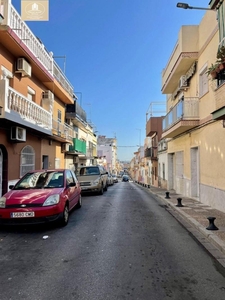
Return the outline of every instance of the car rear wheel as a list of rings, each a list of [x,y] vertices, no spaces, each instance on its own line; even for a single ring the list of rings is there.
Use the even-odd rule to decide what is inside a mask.
[[[69,208],[67,203],[64,208],[63,214],[62,217],[61,222],[60,222],[62,226],[66,226],[68,224],[69,218]]]
[[[77,208],[81,208],[82,204],[82,198],[80,194],[78,202],[76,206]]]

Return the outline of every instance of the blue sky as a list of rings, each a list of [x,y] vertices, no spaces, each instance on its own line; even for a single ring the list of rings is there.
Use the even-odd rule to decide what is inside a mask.
[[[55,56],[65,56],[67,59],[59,58],[54,59],[62,69],[71,83],[82,107],[87,113],[87,117],[94,125],[98,135],[104,135],[108,137],[117,137],[118,151],[118,159],[123,160],[131,160],[140,143],[144,144],[146,121],[146,114],[151,102],[165,102],[166,98],[161,93],[161,72],[166,65],[177,40],[179,30],[182,25],[188,25],[199,24],[205,12],[201,10],[180,9],[175,6],[178,1],[172,0],[155,1],[151,0],[49,0],[49,21],[30,21],[26,22],[35,35],[41,39],[48,51],[52,51]],[[192,6],[208,7],[209,0],[191,0],[187,3]],[[21,14],[21,0],[12,0],[13,5]],[[159,110],[164,110],[162,105]]]

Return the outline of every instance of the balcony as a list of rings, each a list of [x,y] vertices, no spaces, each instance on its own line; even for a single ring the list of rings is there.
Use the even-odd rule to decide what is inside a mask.
[[[52,133],[54,137],[54,139],[59,141],[62,142],[66,143],[67,142],[72,144],[73,142],[74,135],[74,131],[73,127],[65,123],[62,123],[57,120],[52,119]]]
[[[163,71],[162,78],[162,94],[172,94],[177,87],[181,76],[186,74],[189,70],[198,57],[198,28],[197,24],[192,26],[182,26],[179,33],[178,41],[167,64],[167,65]]]
[[[182,98],[171,110],[165,117],[163,120],[163,129],[162,138],[172,138],[189,130],[199,125],[199,98],[196,98],[193,97],[189,98]]]
[[[97,151],[96,147],[94,148],[87,148],[87,152],[86,150],[87,156],[88,158],[92,158],[97,157]]]
[[[73,87],[55,61],[54,61],[52,52],[48,52],[41,40],[34,35],[30,29],[22,19],[9,0],[1,0],[1,12],[4,18],[0,25],[0,39],[2,44],[16,57],[24,57],[30,64],[32,68],[32,74],[36,75],[51,91],[53,88],[52,82],[54,77],[59,84],[67,93],[65,99],[62,100],[66,103],[71,103],[73,94]],[[54,94],[61,98],[63,93],[57,85],[54,88]]]
[[[36,130],[51,135],[52,129],[52,118],[51,113],[44,109],[40,106],[26,98],[26,97],[10,87],[9,88],[6,80],[0,80],[0,92],[1,90],[0,99],[0,103],[1,111],[0,120],[5,119]]]
[[[66,119],[72,120],[73,124],[78,126],[81,123],[85,123],[86,126],[87,120],[86,113],[76,101],[75,100],[73,104],[68,104],[66,107]]]
[[[72,152],[76,152],[78,154],[82,154],[86,155],[86,142],[78,139],[77,138],[73,138],[73,145],[71,145],[69,151]]]
[[[150,158],[152,160],[157,160],[157,147],[149,147],[151,148],[146,148],[144,152],[144,157],[146,158]]]
[[[157,133],[159,137],[159,139],[160,139],[162,131],[162,121],[164,117],[149,117],[151,118],[147,121],[146,126],[146,137],[150,137],[154,134]]]

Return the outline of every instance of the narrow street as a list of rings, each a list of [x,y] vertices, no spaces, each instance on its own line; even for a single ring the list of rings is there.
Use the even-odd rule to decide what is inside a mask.
[[[167,299],[180,300],[209,300],[214,299],[225,300],[225,271],[190,235],[165,208],[164,204],[151,196],[148,192],[132,182],[120,182],[110,187],[102,196],[96,195],[84,195],[82,208],[71,213],[69,223],[64,229],[56,226],[25,228],[18,228],[6,227],[0,228],[0,264],[1,268],[0,277],[1,287],[0,300],[18,300],[22,299],[37,300],[65,299],[92,300],[118,299],[141,300],[163,300]]]

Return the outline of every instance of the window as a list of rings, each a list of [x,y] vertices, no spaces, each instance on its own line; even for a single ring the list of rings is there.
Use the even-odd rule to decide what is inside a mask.
[[[20,177],[21,177],[27,173],[27,172],[35,169],[35,156],[34,149],[30,146],[26,146],[22,149],[20,157]]]
[[[58,110],[58,122],[62,123],[61,122],[62,118],[62,114],[60,110]]]
[[[199,97],[201,97],[205,95],[208,91],[208,76],[206,72],[207,72],[207,66],[203,66],[205,67],[200,71],[199,80]]]
[[[162,175],[163,180],[165,180],[165,163],[163,163],[162,166],[163,170],[162,171],[163,174]]]
[[[221,42],[223,43],[219,46],[224,46],[225,30],[225,23],[224,19],[225,7],[225,3],[223,0],[223,2],[220,6],[218,10],[218,20],[219,30],[219,34],[220,42]]]
[[[28,86],[28,90],[27,97],[29,100],[34,102],[35,100],[35,91],[31,88]]]

